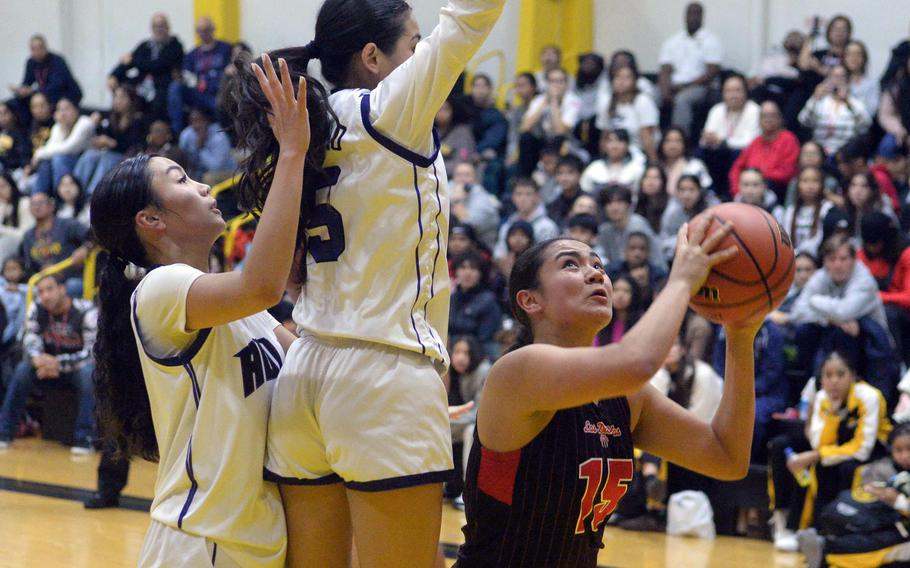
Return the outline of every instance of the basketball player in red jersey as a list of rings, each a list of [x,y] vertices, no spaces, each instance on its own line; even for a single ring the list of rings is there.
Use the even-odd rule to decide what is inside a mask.
[[[565,237],[534,245],[517,260],[510,277],[510,296],[514,315],[527,328],[515,347],[495,364],[487,380],[479,409],[475,440],[468,466],[465,495],[467,524],[456,567],[465,568],[504,566],[596,567],[605,522],[626,491],[633,474],[633,438],[635,446],[687,468],[724,480],[744,477],[749,463],[754,411],[753,340],[762,320],[727,326],[726,377],[722,401],[711,423],[706,424],[647,384],[665,358],[679,330],[690,296],[700,288],[712,267],[735,255],[736,247],[717,251],[718,244],[730,231],[729,225],[705,239],[709,218],[687,238],[687,225],[680,229],[674,265],[665,288],[639,322],[616,344],[591,348],[596,333],[610,322],[612,288],[599,259],[586,244]]]

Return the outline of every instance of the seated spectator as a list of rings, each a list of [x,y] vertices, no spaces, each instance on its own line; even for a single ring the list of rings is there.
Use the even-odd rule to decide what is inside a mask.
[[[660,222],[669,202],[669,195],[666,188],[667,184],[667,175],[660,165],[652,163],[647,165],[641,180],[636,203],[635,212],[647,220],[653,232],[658,235],[661,231]]]
[[[573,204],[577,197],[584,193],[581,187],[580,182],[583,166],[582,161],[573,154],[559,158],[556,167],[555,176],[560,192],[556,198],[547,205],[547,214],[556,222],[558,226],[563,227]]]
[[[31,145],[25,132],[21,129],[17,118],[7,103],[0,101],[0,175],[4,172],[11,172],[24,166],[30,162],[32,152]]]
[[[788,130],[784,129],[783,117],[777,104],[772,101],[765,101],[760,108],[760,123],[761,135],[755,138],[739,155],[731,167],[729,174],[730,192],[733,197],[739,192],[738,182],[741,171],[749,167],[756,168],[761,171],[769,187],[776,195],[779,202],[784,202],[784,193],[788,183],[796,174],[800,147],[796,136]]]
[[[82,98],[82,91],[78,83],[73,76],[64,58],[59,55],[48,50],[46,39],[42,35],[36,34],[31,37],[29,42],[30,56],[26,62],[24,76],[20,85],[11,85],[10,90],[15,97],[15,104],[24,111],[25,103],[34,93],[43,93],[53,106],[62,99],[70,100],[73,104],[78,105]]]
[[[483,347],[475,336],[464,335],[453,338],[451,349],[451,362],[447,378],[448,403],[450,407],[473,402],[474,406],[464,414],[451,421],[451,431],[454,449],[460,449],[460,455],[456,452],[453,457],[458,475],[453,484],[455,488],[446,487],[447,493],[454,494],[453,506],[464,511],[464,502],[461,495],[469,455],[473,444],[477,407],[480,403],[483,387],[491,366]]]
[[[77,454],[91,453],[95,429],[93,424],[94,400],[92,377],[93,368],[92,351],[95,339],[97,320],[96,310],[90,301],[70,298],[62,281],[55,276],[46,276],[36,284],[39,303],[32,304],[27,315],[26,334],[23,343],[26,359],[18,364],[10,380],[0,411],[0,447],[9,447],[24,412],[27,399],[39,380],[45,385],[67,383],[78,389],[79,402],[72,453]]]
[[[823,189],[825,197],[837,207],[843,207],[844,199],[838,179],[831,173],[828,160],[823,148],[815,141],[809,140],[801,145],[797,171],[801,171],[805,168],[812,167],[820,169],[824,176]],[[797,178],[795,174],[788,185],[784,204],[789,206],[795,203],[797,194]]]
[[[910,366],[910,246],[907,241],[907,237],[900,232],[893,218],[879,212],[870,212],[862,218],[860,225],[863,245],[857,255],[860,260],[868,269],[877,282],[880,296],[884,306],[889,328],[894,339],[897,350],[905,365]]]
[[[146,141],[148,126],[138,108],[138,102],[134,93],[126,87],[120,86],[114,90],[112,109],[108,117],[103,117],[98,112],[91,115],[95,126],[95,135],[91,142],[91,147],[84,151],[76,163],[73,171],[86,189],[86,194],[90,196],[104,175],[126,157],[137,153]]]
[[[527,176],[534,172],[543,145],[548,143],[561,142],[571,137],[574,128],[578,121],[581,108],[581,101],[569,88],[569,78],[565,70],[558,68],[550,70],[547,74],[546,91],[532,100],[519,128],[520,136],[519,174]]]
[[[870,167],[868,163],[870,148],[865,137],[859,137],[849,141],[835,153],[835,160],[844,191],[856,174],[871,173],[876,181],[881,194],[888,197],[890,208],[894,211],[900,211],[901,207],[896,188],[886,168],[879,164]],[[846,195],[842,195],[842,207],[846,207]]]
[[[906,68],[907,62],[910,57],[910,39],[905,38],[892,49],[890,58],[885,70],[882,75],[880,82],[880,86],[883,91],[890,85],[900,70]]]
[[[461,102],[454,101],[450,98],[443,102],[434,119],[434,125],[439,134],[440,152],[444,159],[447,172],[454,172],[456,164],[470,160],[476,151],[476,145],[471,126],[468,122],[466,112]]]
[[[454,288],[455,282],[455,272],[453,264],[455,260],[465,253],[470,252],[479,254],[485,261],[490,262],[492,259],[492,255],[488,249],[477,239],[476,232],[473,227],[467,224],[459,222],[457,219],[453,219],[450,225],[449,232],[449,238],[447,250],[447,261],[449,268],[450,279]]]
[[[788,232],[796,252],[807,252],[818,257],[818,249],[823,237],[822,222],[828,212],[834,205],[824,197],[823,188],[823,172],[819,168],[807,167],[799,172],[797,179],[797,197],[795,203],[782,207],[778,207],[775,211],[775,216],[779,222]]]
[[[591,193],[609,184],[618,184],[637,189],[645,167],[644,156],[637,150],[633,152],[630,147],[629,135],[627,131],[621,129],[603,131],[600,140],[600,157],[585,168],[580,180],[581,188],[585,191]]]
[[[830,156],[848,141],[867,132],[871,124],[871,116],[861,101],[850,94],[849,87],[849,75],[847,70],[841,63],[832,67],[826,79],[819,84],[799,114],[798,119],[802,125],[812,130],[812,139],[819,143]]]
[[[450,202],[452,215],[461,222],[470,224],[476,230],[479,240],[483,242],[488,249],[495,247],[500,218],[499,212],[500,206],[499,201],[477,182],[476,170],[472,162],[462,162],[456,165],[452,173]]]
[[[5,356],[14,347],[24,325],[26,309],[27,286],[25,282],[26,276],[24,262],[21,257],[10,256],[3,261],[0,283],[0,300],[6,314],[7,322],[0,338],[0,350]]]
[[[451,295],[449,326],[449,336],[464,335],[473,335],[484,345],[492,344],[495,334],[501,324],[502,314],[495,295],[486,285],[489,268],[488,263],[477,253],[467,252],[453,262],[457,283]]]
[[[200,41],[198,46],[186,54],[183,59],[182,74],[178,79],[171,82],[168,88],[167,103],[169,118],[174,132],[182,131],[186,124],[185,117],[186,109],[201,109],[213,117],[217,116],[217,94],[225,69],[232,61],[233,48],[230,44],[215,38],[215,26],[210,17],[202,16],[196,22],[196,32]]]
[[[583,193],[576,197],[567,215],[567,219],[570,219],[575,216],[583,214],[589,215],[595,218],[598,223],[601,216],[600,206],[596,198],[589,194]]]
[[[880,212],[886,214],[896,225],[898,220],[888,201],[881,193],[875,178],[871,173],[859,173],[850,178],[848,187],[845,207],[850,223],[854,228],[854,240],[857,244],[862,245],[861,224],[863,219],[874,212]]]
[[[661,254],[657,236],[652,232],[647,220],[632,211],[632,196],[631,191],[628,187],[620,185],[609,185],[600,193],[600,203],[605,215],[606,220],[600,227],[598,231],[598,244],[606,256],[603,262],[608,262],[623,259],[623,252],[629,235],[636,232],[646,234],[650,240],[651,262],[660,267],[667,266]]]
[[[67,174],[62,177],[54,193],[56,203],[58,204],[56,214],[57,218],[64,219],[74,219],[86,227],[90,224],[89,205],[87,201],[87,197],[79,180],[73,174]]]
[[[784,300],[779,307],[768,315],[769,319],[780,327],[788,326],[790,323],[790,313],[797,299],[803,290],[808,281],[818,268],[816,259],[813,255],[807,252],[800,252],[796,254],[794,261],[794,279],[788,292]]]
[[[512,268],[517,258],[536,242],[534,227],[529,222],[519,219],[509,224],[504,236],[505,252],[501,255],[495,257],[497,267],[503,275],[507,275],[511,274]]]
[[[822,20],[817,15],[813,20],[812,28],[808,38],[803,44],[798,61],[800,73],[798,90],[790,98],[784,110],[785,119],[789,129],[797,132],[800,127],[797,116],[818,85],[826,79],[834,66],[843,64],[846,46],[852,38],[852,21],[844,15],[836,15],[828,22],[825,32],[825,48],[813,50],[821,31]]]
[[[773,100],[782,108],[796,88],[799,75],[798,61],[800,52],[806,39],[803,33],[792,29],[785,37],[781,45],[774,45],[762,58],[749,75],[748,84],[754,100]]]
[[[499,259],[503,258],[508,250],[507,242],[507,234],[512,224],[518,221],[523,221],[528,223],[532,226],[534,239],[541,241],[550,239],[559,235],[559,229],[555,222],[548,217],[539,195],[539,188],[532,178],[515,178],[511,195],[511,199],[516,212],[509,216],[499,228],[498,238],[494,250],[494,258]],[[505,275],[511,270],[504,270]]]
[[[681,128],[684,137],[688,139],[694,135],[694,114],[697,106],[703,104],[708,94],[708,90],[719,75],[724,52],[717,36],[703,27],[704,8],[700,3],[692,2],[686,6],[685,19],[686,29],[675,34],[665,41],[661,47],[659,58],[660,69],[659,84],[663,105],[672,107],[671,125]]]
[[[0,173],[0,227],[8,228],[14,231],[8,234],[20,234],[35,223],[29,211],[28,198],[23,196],[13,176],[10,172]]]
[[[153,154],[170,159],[184,167],[187,163],[187,157],[177,144],[174,143],[172,132],[168,123],[163,120],[157,120],[151,123],[145,144],[139,153]]]
[[[769,443],[769,457],[774,495],[773,527],[775,549],[794,552],[798,549],[795,531],[798,527],[816,523],[823,507],[834,500],[840,491],[851,488],[857,466],[884,455],[884,445],[891,427],[882,393],[874,387],[864,382],[858,374],[855,361],[847,354],[834,350],[825,356],[819,371],[821,389],[813,398],[805,435],[780,435]]]
[[[603,57],[596,53],[581,53],[578,57],[578,67],[575,79],[574,92],[581,101],[581,109],[578,122],[573,133],[574,138],[583,146],[588,154],[592,156],[597,155],[601,133],[601,129],[596,125],[597,105],[597,99],[608,81]]]
[[[886,133],[881,142],[879,152],[891,147],[906,147],[907,137],[910,130],[910,57],[904,61],[902,66],[893,77],[889,83],[882,85],[882,94],[877,115],[878,123]]]
[[[558,45],[552,44],[542,46],[539,57],[541,70],[535,73],[535,79],[540,91],[546,91],[548,84],[548,76],[551,71],[562,68],[562,49]]]
[[[504,176],[504,161],[508,135],[508,120],[496,106],[493,83],[489,76],[481,73],[474,76],[468,101],[473,137],[476,142],[474,153],[471,159],[483,164],[483,185],[497,196],[502,193]]]
[[[610,81],[609,85],[604,83],[596,101],[597,114],[595,123],[596,127],[602,131],[622,129],[627,132],[632,145],[638,148],[652,161],[657,158],[656,145],[657,131],[659,127],[659,110],[651,97],[639,90],[640,77],[634,65],[624,65],[611,68]]]
[[[514,95],[513,100],[509,106],[506,116],[508,123],[508,131],[506,157],[506,166],[510,169],[518,164],[519,152],[520,124],[529,107],[530,103],[537,95],[537,81],[532,73],[520,73],[515,77],[513,89]]]
[[[784,349],[784,338],[781,330],[773,322],[766,320],[756,335],[753,349],[755,366],[754,376],[755,388],[755,423],[752,442],[752,463],[767,463],[767,444],[772,422],[772,415],[785,410],[787,406],[788,385],[784,373],[785,360]],[[719,376],[724,376],[726,361],[725,355],[726,341],[724,328],[720,327],[713,350],[713,367]]]
[[[548,206],[558,199],[562,190],[556,178],[557,165],[563,156],[561,144],[548,144],[541,150],[540,159],[534,172],[531,177],[537,182],[540,189],[540,195],[545,205]]]
[[[870,117],[875,117],[878,109],[880,98],[880,88],[878,82],[867,74],[868,60],[869,60],[867,48],[863,42],[858,40],[851,40],[845,48],[844,65],[848,73],[848,83],[850,95],[861,101]]]
[[[579,241],[589,245],[598,256],[604,256],[602,252],[597,245],[598,223],[596,217],[590,214],[584,213],[579,213],[569,217],[566,228],[568,236]]]
[[[611,54],[607,72],[609,80],[605,83],[608,88],[612,85],[612,80],[620,69],[627,67],[631,69],[636,77],[636,86],[639,92],[647,96],[655,103],[658,101],[657,91],[655,85],[646,77],[641,74],[636,58],[633,52],[625,49],[620,49],[615,51]]]
[[[650,261],[651,253],[653,249],[651,236],[642,232],[630,232],[626,239],[624,252],[621,258],[611,261],[604,269],[612,281],[623,274],[628,274],[636,283],[640,291],[644,310],[648,307],[665,282],[668,274],[664,268]]]
[[[50,137],[51,130],[54,124],[54,115],[53,108],[47,97],[42,93],[36,93],[29,99],[29,108],[32,118],[29,129],[28,135],[32,150],[32,157],[35,150],[45,145]],[[24,168],[27,174],[31,174],[31,161]]]
[[[769,213],[773,212],[777,203],[777,199],[775,194],[767,189],[763,174],[756,168],[746,168],[741,171],[739,181],[739,192],[735,199],[738,202],[754,205],[763,209]]]
[[[184,49],[179,39],[171,34],[167,16],[159,12],[151,17],[151,37],[135,47],[132,52],[123,55],[109,76],[108,84],[111,91],[121,84],[131,85],[142,99],[149,105],[150,117],[155,120],[168,120],[167,106],[169,85],[179,76],[184,57]]]
[[[179,147],[186,156],[187,164],[187,174],[194,179],[198,179],[209,185],[214,185],[230,176],[236,168],[236,164],[232,155],[230,140],[220,125],[214,123],[212,115],[198,108],[194,108],[190,112],[189,125],[181,133],[179,139]]]
[[[51,265],[71,257],[74,261],[74,266],[63,273],[66,278],[66,284],[71,297],[82,297],[82,265],[91,247],[87,242],[89,231],[88,227],[73,219],[60,219],[55,214],[56,201],[49,194],[39,193],[30,197],[30,211],[35,220],[35,225],[24,233],[20,249],[20,256],[25,259],[26,272],[30,275],[34,274]]]
[[[698,177],[700,185],[707,190],[711,187],[713,181],[705,165],[700,159],[691,157],[687,140],[684,132],[676,126],[666,131],[658,149],[659,160],[667,175],[667,192],[671,197],[675,197],[679,180],[683,175],[692,175]]]
[[[715,184],[714,190],[718,195],[725,196],[729,194],[727,175],[733,163],[741,151],[753,141],[761,132],[759,128],[760,106],[747,98],[747,85],[744,77],[738,74],[731,74],[723,82],[723,101],[711,107],[702,133],[698,152],[704,161]]]
[[[94,133],[94,125],[89,117],[81,116],[78,107],[66,98],[58,102],[54,115],[55,121],[47,142],[34,152],[31,164],[37,175],[32,192],[51,193],[63,175],[72,172],[80,155],[88,146]]]
[[[612,298],[612,306],[613,316],[608,325],[597,334],[594,344],[597,346],[618,343],[622,338],[635,324],[645,311],[645,307],[640,288],[633,278],[627,274],[621,274],[612,280],[613,293]]]
[[[656,248],[662,259],[672,259],[676,248],[677,234],[681,226],[709,207],[708,194],[701,184],[698,176],[686,174],[679,179],[678,189],[676,200],[669,205],[664,212],[661,222],[661,232],[659,236],[660,246]]]

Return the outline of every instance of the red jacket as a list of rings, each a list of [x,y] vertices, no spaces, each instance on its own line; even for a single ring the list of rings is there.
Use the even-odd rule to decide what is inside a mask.
[[[881,298],[884,303],[895,304],[910,312],[910,246],[903,251],[896,264],[889,287],[880,293]],[[866,255],[865,251],[861,249],[856,256],[864,263],[876,279],[886,278],[890,269],[889,265],[884,259],[878,258],[870,260]]]
[[[781,130],[775,138],[769,142],[761,135],[754,140],[742,151],[730,170],[729,176],[731,196],[737,195],[739,189],[738,184],[741,171],[749,166],[759,169],[767,180],[782,185],[787,184],[797,173],[800,146],[798,140],[794,134],[787,130]]]
[[[887,195],[891,202],[892,208],[895,212],[899,213],[901,208],[897,190],[889,173],[885,165],[880,163],[869,167],[869,172],[872,173],[879,186],[882,195]]]

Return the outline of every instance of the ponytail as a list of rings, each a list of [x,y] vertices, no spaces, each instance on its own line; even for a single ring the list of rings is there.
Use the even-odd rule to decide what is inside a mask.
[[[521,348],[534,343],[534,337],[531,328],[523,323],[516,323],[518,333],[514,342],[511,346],[507,348],[503,354],[504,355]]]

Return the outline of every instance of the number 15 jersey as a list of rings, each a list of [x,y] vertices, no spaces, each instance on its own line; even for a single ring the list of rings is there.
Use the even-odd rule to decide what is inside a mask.
[[[622,397],[557,411],[546,427],[523,448],[510,452],[496,452],[483,447],[477,431],[467,467],[464,497],[467,523],[463,529],[466,540],[458,552],[457,568],[503,568],[507,567],[594,568],[602,545],[605,522],[626,492],[633,475],[633,446],[630,428],[630,411],[627,399]]]

